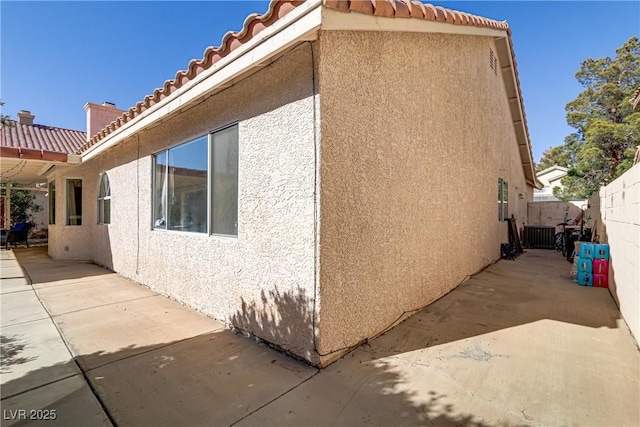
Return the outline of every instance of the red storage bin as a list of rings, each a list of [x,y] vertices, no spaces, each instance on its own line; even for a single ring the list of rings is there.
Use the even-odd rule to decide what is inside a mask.
[[[599,259],[594,259],[593,262],[592,270],[593,274],[604,275],[608,275],[609,263],[607,260]]]
[[[608,288],[608,275],[594,274],[593,277],[593,286],[596,287]]]

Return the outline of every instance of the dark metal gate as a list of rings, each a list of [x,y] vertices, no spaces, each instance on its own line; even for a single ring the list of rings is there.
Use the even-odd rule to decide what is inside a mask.
[[[554,249],[554,243],[555,227],[545,226],[524,226],[524,237],[523,235],[524,246],[529,248]]]

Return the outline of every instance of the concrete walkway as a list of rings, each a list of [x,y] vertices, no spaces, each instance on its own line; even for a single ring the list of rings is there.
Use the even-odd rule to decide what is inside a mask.
[[[292,426],[417,425],[472,426],[521,425],[640,426],[640,354],[607,289],[579,287],[568,279],[569,264],[553,251],[532,250],[515,261],[500,261],[400,325],[320,372],[254,341],[232,333],[217,322],[92,264],[52,262],[41,247],[27,250],[0,251],[2,322],[2,426],[23,425],[29,416],[56,418],[40,422],[48,426]]]

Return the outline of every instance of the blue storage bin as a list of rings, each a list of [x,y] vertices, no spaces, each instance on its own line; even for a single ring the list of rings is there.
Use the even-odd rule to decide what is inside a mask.
[[[594,255],[594,245],[590,243],[582,243],[580,246],[579,254],[579,258],[584,258],[593,259]]]
[[[594,248],[594,259],[610,260],[609,259],[609,245],[607,244],[596,244]]]
[[[593,261],[590,259],[584,258],[580,258],[578,259],[577,268],[577,272],[580,273],[587,273],[591,274],[593,269]]]
[[[583,272],[582,273],[578,273],[577,280],[578,278],[578,284],[582,286],[593,286],[592,275],[591,273]]]

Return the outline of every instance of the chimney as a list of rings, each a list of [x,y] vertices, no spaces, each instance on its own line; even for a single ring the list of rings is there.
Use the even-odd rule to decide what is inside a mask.
[[[26,110],[22,110],[17,114],[18,118],[18,122],[22,125],[28,125],[32,127],[35,116],[30,113],[30,111]]]
[[[87,125],[87,141],[89,140],[104,128],[123,114],[125,111],[117,109],[115,104],[110,102],[105,101],[100,105],[92,103],[85,104],[84,109],[87,115],[86,121]]]

